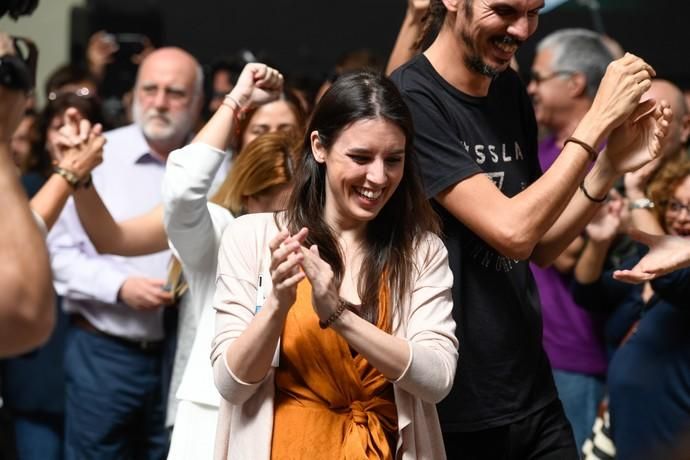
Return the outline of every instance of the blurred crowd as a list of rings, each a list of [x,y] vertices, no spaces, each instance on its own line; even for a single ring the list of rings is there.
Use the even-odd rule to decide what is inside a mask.
[[[90,38],[82,64],[60,65],[44,82],[45,103],[0,80],[0,206],[7,212],[0,226],[4,299],[0,305],[0,459],[107,459],[304,458],[301,443],[312,444],[319,458],[684,458],[690,445],[690,220],[690,88],[681,88],[605,35],[579,28],[557,30],[540,41],[530,69],[518,69],[513,53],[535,30],[540,2],[411,0],[390,57],[356,49],[338,58],[329,75],[296,79],[248,56],[221,56],[208,66],[177,46],[154,48],[144,36],[129,58],[137,73],[131,87],[119,87],[117,53],[123,45],[115,34],[100,30]],[[337,423],[324,416],[300,416],[284,397],[307,407],[330,391],[350,394],[345,372],[333,375],[336,390],[303,394],[322,365],[318,346],[332,362],[364,355],[362,389],[377,388],[365,403],[385,407],[347,410],[356,428],[316,428]],[[303,345],[292,334],[312,334],[297,316],[303,298],[311,299],[319,324],[345,337],[345,358],[328,342]],[[296,306],[276,329],[262,323],[274,301]],[[0,69],[21,52],[10,36],[0,35]],[[338,300],[331,310],[319,278],[332,269]],[[434,238],[425,259],[419,232],[436,233],[445,245],[434,260]],[[399,188],[427,193],[404,201],[393,178],[400,158],[407,157]],[[331,435],[349,430],[341,451],[323,447]],[[267,232],[262,213],[287,233]],[[353,311],[368,324],[351,326],[346,311]],[[368,318],[364,307],[373,301],[383,306]],[[343,222],[368,223],[360,235]],[[313,293],[292,286],[307,277]],[[416,230],[410,243],[395,227]],[[373,325],[386,332],[386,338],[368,330]],[[362,328],[365,344],[349,328]],[[369,447],[356,450],[354,437]]]

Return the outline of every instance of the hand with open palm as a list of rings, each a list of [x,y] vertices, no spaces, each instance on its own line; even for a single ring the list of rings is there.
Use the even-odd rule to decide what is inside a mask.
[[[645,282],[678,269],[690,266],[690,241],[684,237],[669,235],[654,235],[642,232],[638,230],[632,230],[629,235],[635,240],[648,246],[650,251],[630,270],[616,270],[613,275],[617,280],[635,284]]]
[[[637,108],[633,112],[623,123],[612,131],[604,154],[613,170],[619,175],[638,169],[657,157],[661,151],[662,143],[668,129],[672,115],[669,103],[665,101],[657,103],[651,99],[638,104]]]

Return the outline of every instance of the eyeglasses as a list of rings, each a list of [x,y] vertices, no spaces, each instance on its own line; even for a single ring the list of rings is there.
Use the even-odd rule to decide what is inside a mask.
[[[564,71],[556,71],[548,75],[543,76],[536,72],[532,71],[530,74],[530,81],[532,81],[538,85],[544,82],[552,79],[557,77],[566,75],[569,76],[574,74],[575,72],[571,71],[567,71],[563,70]]]
[[[680,202],[675,200],[672,200],[668,202],[668,204],[667,211],[676,214],[680,214],[684,209],[690,216],[690,204],[684,204]]]

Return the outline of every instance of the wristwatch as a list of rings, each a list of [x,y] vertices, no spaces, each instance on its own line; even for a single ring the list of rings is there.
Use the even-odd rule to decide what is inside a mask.
[[[639,209],[650,209],[655,207],[654,202],[649,199],[645,197],[646,198],[640,198],[630,202],[629,207],[630,210]]]
[[[89,172],[85,177],[80,179],[74,172],[68,169],[57,166],[54,165],[53,172],[59,175],[64,178],[67,182],[73,189],[77,189],[80,187],[89,188],[92,183],[92,177]]]
[[[53,172],[59,175],[64,178],[67,182],[73,189],[77,189],[80,184],[80,180],[78,176],[72,171],[58,166],[53,166]]]

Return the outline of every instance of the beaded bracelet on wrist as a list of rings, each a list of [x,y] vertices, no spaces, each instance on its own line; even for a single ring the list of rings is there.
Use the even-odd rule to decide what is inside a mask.
[[[319,326],[321,329],[325,329],[331,326],[342,314],[349,306],[351,304],[345,300],[340,298],[335,312],[325,321],[319,320]]]

